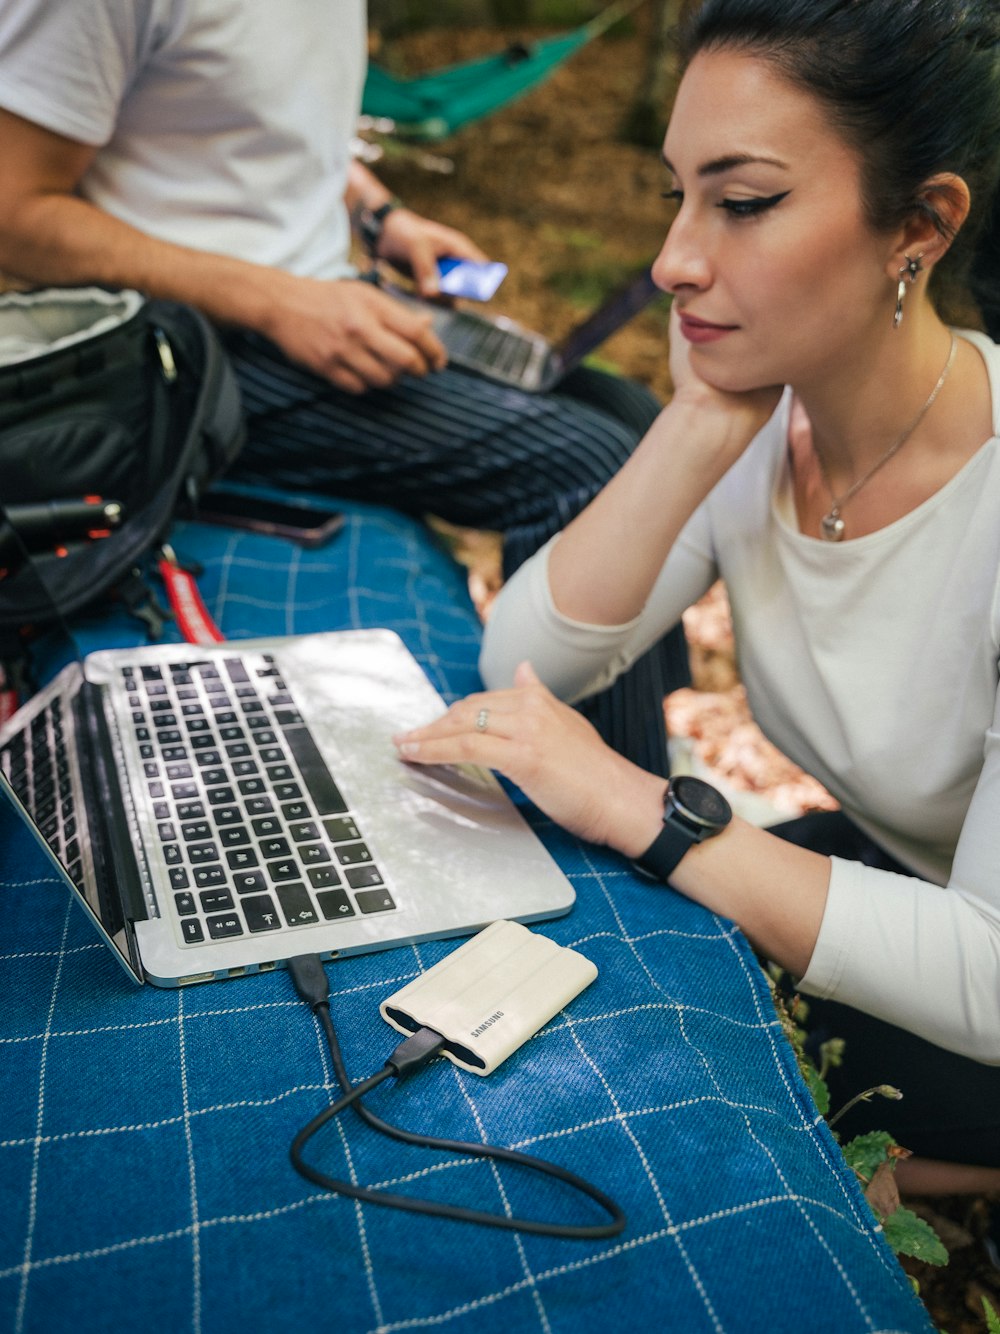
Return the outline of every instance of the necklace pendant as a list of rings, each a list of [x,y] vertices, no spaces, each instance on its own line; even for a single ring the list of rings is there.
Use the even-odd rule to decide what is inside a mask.
[[[830,512],[823,516],[820,525],[822,539],[829,542],[838,542],[843,539],[846,529],[846,524],[841,516],[837,507],[833,507]]]

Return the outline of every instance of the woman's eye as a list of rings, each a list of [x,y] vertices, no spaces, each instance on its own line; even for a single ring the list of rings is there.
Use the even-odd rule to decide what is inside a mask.
[[[666,200],[676,202],[679,206],[683,201],[684,196],[682,191],[678,189],[672,189],[661,192],[661,197]]]
[[[769,197],[759,197],[721,200],[717,206],[725,210],[738,218],[752,217],[760,214],[773,207],[786,197],[791,192],[785,191]]]

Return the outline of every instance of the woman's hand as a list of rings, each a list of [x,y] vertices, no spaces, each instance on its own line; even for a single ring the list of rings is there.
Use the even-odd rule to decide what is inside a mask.
[[[669,327],[669,367],[674,391],[671,401],[679,404],[690,403],[701,412],[716,413],[723,417],[729,417],[738,428],[739,435],[748,443],[771,417],[781,397],[783,386],[769,386],[740,393],[717,389],[699,376],[691,362],[691,344],[681,331],[678,306],[675,300],[671,307]]]
[[[583,839],[613,847],[629,856],[638,856],[651,844],[661,825],[664,780],[639,769],[607,746],[592,726],[571,707],[561,702],[542,684],[527,661],[518,667],[513,688],[472,695],[454,704],[434,723],[393,737],[402,759],[416,764],[471,763],[497,770],[514,782],[549,818]]]

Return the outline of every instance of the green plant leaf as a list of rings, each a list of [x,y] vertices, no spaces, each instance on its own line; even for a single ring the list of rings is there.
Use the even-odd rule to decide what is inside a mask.
[[[900,1207],[884,1220],[883,1229],[889,1245],[897,1255],[903,1254],[937,1266],[947,1265],[949,1259],[948,1252],[930,1225],[906,1207]]]
[[[866,1182],[870,1181],[880,1163],[888,1158],[888,1149],[896,1143],[892,1136],[886,1132],[873,1131],[856,1137],[841,1147],[849,1166]]]
[[[982,1299],[987,1326],[987,1334],[1000,1334],[1000,1317],[985,1295]]]
[[[825,1116],[830,1106],[830,1094],[826,1083],[818,1071],[812,1064],[806,1060],[801,1063],[801,1070],[806,1083],[820,1113]]]

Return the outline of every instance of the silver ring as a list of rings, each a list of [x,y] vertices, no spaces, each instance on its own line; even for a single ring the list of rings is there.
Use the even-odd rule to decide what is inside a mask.
[[[474,725],[477,732],[482,733],[486,732],[488,726],[489,714],[489,708],[483,707],[478,712]]]

